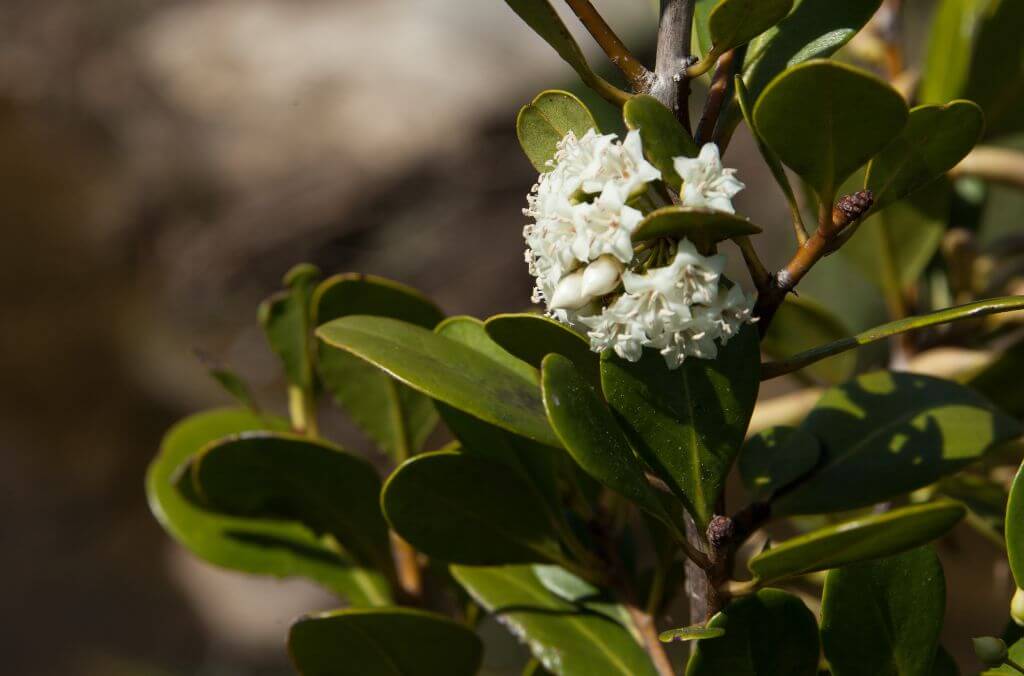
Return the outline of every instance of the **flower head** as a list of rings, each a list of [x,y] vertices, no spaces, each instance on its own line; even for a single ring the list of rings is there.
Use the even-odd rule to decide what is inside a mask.
[[[676,157],[672,162],[676,172],[683,178],[682,201],[686,207],[701,207],[735,214],[731,199],[746,186],[735,177],[735,169],[723,168],[717,144],[709,143],[702,147],[697,158]]]

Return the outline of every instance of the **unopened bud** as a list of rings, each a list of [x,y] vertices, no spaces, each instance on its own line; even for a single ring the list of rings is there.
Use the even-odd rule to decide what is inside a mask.
[[[582,289],[584,273],[582,269],[569,274],[561,279],[555,289],[550,300],[550,309],[556,309],[575,310],[581,308],[589,302],[591,297],[583,293]]]
[[[871,190],[865,190],[842,197],[834,206],[832,215],[834,228],[841,229],[856,221],[867,213],[874,204],[874,196]]]
[[[972,639],[975,652],[979,660],[985,665],[989,667],[997,667],[1003,664],[1008,655],[1006,644],[1000,639],[993,637],[979,637]]]
[[[1016,624],[1020,626],[1024,626],[1024,590],[1018,588],[1013,596],[1010,607],[1010,611],[1011,617]]]
[[[582,281],[582,293],[587,296],[592,297],[602,296],[612,292],[619,284],[621,276],[624,271],[625,267],[618,259],[611,255],[605,254],[589,264],[584,270]]]

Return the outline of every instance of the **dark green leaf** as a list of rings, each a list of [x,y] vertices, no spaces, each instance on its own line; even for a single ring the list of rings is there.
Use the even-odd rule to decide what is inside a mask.
[[[590,611],[554,595],[543,587],[529,566],[511,566],[484,568],[452,566],[452,574],[471,596],[517,637],[528,645],[532,653],[551,673],[564,676],[654,676],[656,672],[646,653],[625,628],[604,616]]]
[[[329,534],[362,565],[374,567],[388,575],[393,567],[386,524],[379,507],[381,483],[375,469],[365,460],[324,442],[283,433],[252,432],[213,443],[202,451],[192,464],[192,479],[197,492],[215,511],[238,516],[291,519],[301,522],[318,534]]]
[[[990,447],[1020,434],[1020,426],[967,387],[927,376],[881,371],[868,374],[827,391],[799,428],[822,441],[822,458],[814,474],[773,503],[775,514],[808,514],[848,510],[886,500],[932,483],[981,457]]]
[[[668,643],[675,641],[683,642],[718,638],[725,635],[725,629],[721,627],[712,627],[700,625],[695,625],[668,630],[659,634],[659,640]]]
[[[970,60],[968,56],[971,52],[981,11],[989,4],[991,0],[940,0],[937,5],[928,35],[928,42],[923,72],[917,94],[920,102],[928,104],[938,104],[962,96],[966,88],[966,81],[970,66]]]
[[[817,465],[821,452],[820,442],[813,436],[799,428],[787,427],[772,427],[748,439],[741,451],[738,462],[740,475],[753,500],[762,501],[770,499],[773,494],[805,476]]]
[[[974,51],[970,60],[970,69],[963,98],[976,102],[984,110],[986,123],[986,136],[993,137],[1015,133],[1024,130],[1024,43],[1021,39],[1021,28],[1024,24],[1024,4],[1017,0],[990,0],[983,11],[974,44]]]
[[[907,104],[896,90],[867,72],[826,60],[814,60],[789,69],[771,82],[755,105],[754,118],[759,131],[768,145],[783,161],[813,187],[822,201],[831,202],[837,189],[849,176],[889,143],[902,129],[908,117]]]
[[[708,17],[708,26],[713,52],[720,55],[731,49],[741,46],[777,24],[789,13],[793,6],[793,0],[720,0],[711,11]]]
[[[760,359],[756,328],[747,327],[720,350],[717,358],[710,360],[689,358],[677,370],[668,370],[660,356],[650,351],[636,364],[610,355],[602,361],[602,381],[605,394],[611,406],[629,426],[638,451],[649,466],[680,497],[703,528],[711,518],[726,476],[741,445],[752,413],[759,386],[758,371]]]
[[[321,380],[336,402],[376,444],[398,462],[420,451],[427,438],[436,425],[437,417],[430,399],[402,384],[377,367],[349,353],[320,342],[318,346],[318,369]],[[443,319],[443,313],[430,301],[415,290],[387,279],[369,275],[351,273],[333,276],[321,283],[314,294],[313,303],[317,325],[349,315],[386,316],[430,329]]]
[[[768,355],[778,359],[787,359],[802,351],[848,337],[851,333],[847,326],[826,307],[805,295],[797,296],[790,295],[779,308],[760,347]],[[818,362],[808,367],[805,372],[817,380],[830,384],[842,383],[854,374],[857,364],[856,352],[848,352],[838,356]]]
[[[712,641],[699,641],[687,668],[685,676],[816,676],[819,652],[818,630],[814,616],[797,597],[776,589],[764,589],[753,594],[737,599],[712,618],[708,627],[724,629],[725,635]]]
[[[551,424],[569,452],[583,470],[603,484],[636,503],[653,515],[665,521],[670,521],[666,511],[644,476],[641,464],[611,412],[593,387],[568,359],[559,355],[550,355],[544,359],[542,371],[543,398]]]
[[[765,584],[791,577],[892,555],[920,546],[940,537],[950,530],[965,514],[964,506],[950,501],[938,501],[893,510],[887,513],[867,515],[820,529],[786,541],[752,558],[748,564],[750,571]]]
[[[1003,410],[1017,418],[1024,418],[1024,397],[1020,397],[1020,386],[1024,378],[1024,338],[1014,343],[999,355],[993,362],[971,377],[967,384],[998,405]]]
[[[350,559],[325,544],[312,532],[300,523],[275,519],[258,519],[227,516],[206,510],[187,500],[176,487],[176,479],[181,467],[195,456],[208,444],[232,435],[265,430],[286,430],[289,425],[280,419],[260,416],[245,410],[221,409],[192,416],[173,427],[164,438],[159,455],[150,465],[146,477],[146,491],[151,511],[171,536],[198,556],[213,564],[245,572],[269,575],[307,577],[354,603],[364,605],[381,605],[390,602],[390,595],[384,578],[374,572],[356,567]]]
[[[1009,495],[1005,520],[1005,533],[1008,559],[1017,587],[1024,588],[1024,464],[1015,477]]]
[[[966,472],[962,472],[942,480],[937,487],[940,494],[962,502],[968,508],[967,523],[982,535],[999,547],[1005,549],[1004,524],[1008,500],[1008,494],[1002,486],[983,476]]]
[[[640,130],[645,157],[662,173],[662,179],[678,191],[683,181],[673,167],[673,159],[681,156],[695,157],[700,150],[691,136],[679,122],[671,111],[652,96],[638,95],[629,99],[623,107],[623,116],[628,129]]]
[[[416,548],[431,556],[447,561],[477,565],[534,562],[560,562],[561,557],[556,535],[546,513],[528,484],[502,464],[474,454],[442,451],[422,454],[402,464],[387,480],[381,500],[386,517],[395,531]]]
[[[864,674],[931,674],[945,611],[946,589],[942,566],[931,547],[921,547],[890,558],[854,564],[830,571],[827,576],[822,601],[821,642],[833,676],[860,676]]]
[[[553,90],[548,90],[541,93],[529,104],[520,109],[516,122],[517,136],[525,153],[537,171],[543,173],[551,170],[548,161],[553,159],[559,142],[572,130],[578,139],[591,129],[598,130],[598,126],[591,113],[579,99],[569,92]]]
[[[483,646],[472,630],[444,616],[416,609],[391,607],[377,610],[340,610],[305,616],[291,626],[288,641],[289,653],[297,670],[304,676],[475,676],[481,666]]]
[[[260,304],[258,315],[271,347],[283,362],[288,379],[291,384],[305,391],[313,389],[312,342],[312,326],[310,302],[314,286],[321,272],[311,264],[300,264],[291,269],[283,279],[288,291],[277,293]]]
[[[380,367],[421,392],[500,427],[552,446],[561,445],[546,420],[536,375],[506,366],[457,341],[400,321],[378,317],[354,316],[331,321],[317,329],[318,336],[329,345],[346,350]]]
[[[653,211],[644,218],[633,233],[632,239],[636,242],[663,237],[686,238],[694,242],[699,248],[708,246],[714,243],[739,236],[758,234],[763,230],[744,218],[727,212],[708,209],[687,208],[678,206],[667,206]]]
[[[874,212],[911,194],[943,175],[963,159],[980,139],[984,126],[984,117],[979,107],[971,101],[956,100],[944,105],[925,105],[913,109],[903,130],[868,166],[865,187],[874,192]]]
[[[960,676],[960,671],[956,662],[947,650],[940,645],[937,649],[930,676]]]
[[[484,324],[487,334],[505,350],[539,370],[544,357],[550,353],[560,354],[566,357],[595,384],[599,384],[599,356],[591,351],[586,338],[564,325],[545,316],[534,314],[503,314],[489,318]]]

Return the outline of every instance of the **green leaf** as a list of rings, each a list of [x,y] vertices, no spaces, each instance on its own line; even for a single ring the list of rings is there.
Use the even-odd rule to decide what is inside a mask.
[[[525,153],[537,171],[543,173],[551,170],[547,163],[554,158],[558,144],[571,130],[579,139],[591,129],[599,131],[598,126],[591,113],[579,99],[569,92],[554,90],[547,90],[535,97],[531,103],[521,108],[516,119],[517,136]]]
[[[985,113],[986,127],[986,136],[990,138],[1016,133],[1024,129],[1024,42],[1020,38],[1021,28],[1024,24],[1024,4],[1017,0],[991,0],[984,9],[978,29],[970,62],[970,69],[963,98],[976,102]]]
[[[993,362],[971,377],[967,384],[996,404],[1004,411],[1017,418],[1024,418],[1024,397],[1020,397],[1020,385],[1024,377],[1024,339],[1020,339],[1003,351]]]
[[[659,634],[659,641],[667,643],[678,641],[683,642],[718,638],[725,635],[725,629],[721,627],[711,627],[700,625],[694,625],[665,631]]]
[[[506,366],[459,342],[404,322],[378,317],[354,316],[332,321],[319,327],[317,334],[327,344],[350,352],[374,364],[423,393],[509,431],[556,447],[560,445],[546,419],[536,375]]]
[[[874,192],[874,211],[878,211],[918,190],[943,175],[963,159],[980,139],[984,126],[984,117],[980,108],[972,101],[956,100],[944,105],[925,105],[913,109],[903,130],[868,166],[865,187]]]
[[[896,90],[867,72],[826,60],[813,60],[789,69],[771,82],[754,106],[754,120],[765,141],[780,159],[815,188],[820,200],[831,203],[839,186],[855,171],[886,146],[902,129],[908,117],[907,104]]]
[[[1018,588],[1024,588],[1024,477],[1024,464],[1014,478],[1009,495],[1006,512],[1005,523],[1005,534],[1008,560],[1015,581]]]
[[[1008,657],[1018,664],[1024,664],[1024,639],[1020,639],[1010,645],[1008,649]],[[1019,676],[1021,672],[1006,664],[997,668],[987,669],[980,674],[980,676],[1002,676],[1006,675]]]
[[[474,454],[441,451],[421,454],[403,463],[386,481],[381,501],[388,521],[396,532],[421,552],[445,561],[478,565],[536,562],[560,562],[562,558],[556,536],[546,512],[534,497],[529,485],[502,464]]]
[[[536,564],[531,567],[536,577],[543,587],[560,598],[575,604],[581,608],[607,617],[628,629],[638,642],[643,642],[625,607],[610,600],[608,593],[598,588],[557,565]]]
[[[673,161],[677,156],[696,157],[699,149],[689,132],[682,126],[671,111],[651,95],[638,95],[630,98],[623,107],[623,116],[627,127],[631,130],[640,130],[644,153],[651,164],[661,171],[663,181],[678,191],[683,181],[674,168]]]
[[[756,329],[749,326],[719,350],[718,358],[710,360],[689,358],[678,369],[669,370],[659,355],[650,351],[637,363],[631,363],[611,355],[602,360],[602,379],[605,395],[612,408],[627,424],[640,455],[650,467],[684,502],[702,528],[709,522],[729,471],[743,441],[759,388],[758,372],[760,359]]]
[[[296,669],[305,676],[475,676],[482,665],[483,644],[471,629],[444,616],[416,609],[391,607],[384,609],[340,610],[304,616],[292,625],[288,639],[289,654]]]
[[[321,272],[312,264],[301,264],[292,268],[285,276],[284,281],[287,291],[276,293],[259,305],[258,317],[272,349],[282,360],[289,383],[305,391],[312,391],[313,379],[310,299],[316,282]]]
[[[714,54],[720,55],[731,49],[741,46],[777,24],[789,13],[793,6],[793,0],[720,0],[711,11],[708,17],[708,28]]]
[[[599,356],[590,350],[588,340],[568,327],[550,318],[535,314],[504,314],[491,317],[484,324],[486,332],[497,345],[538,370],[546,354],[560,354],[568,358],[594,383],[599,383]]]
[[[375,469],[365,460],[324,442],[285,433],[251,432],[215,442],[204,449],[192,463],[191,472],[195,490],[211,508],[221,513],[246,517],[292,519],[307,525],[314,533],[331,535],[361,565],[374,567],[388,575],[393,569],[387,527],[380,510],[379,501],[381,483]]]
[[[249,385],[246,380],[233,370],[218,362],[204,352],[196,349],[195,354],[210,376],[239,404],[255,412],[259,412],[259,407],[256,402]]]
[[[164,437],[159,454],[149,466],[146,476],[146,492],[151,512],[172,537],[199,557],[215,565],[255,574],[307,577],[353,603],[364,605],[382,605],[391,601],[386,581],[379,574],[355,566],[350,559],[325,543],[306,527],[293,521],[231,517],[207,510],[186,499],[176,486],[181,467],[199,453],[207,444],[233,435],[257,431],[279,431],[288,429],[287,423],[277,418],[260,416],[246,410],[220,409],[192,416],[175,425]]]
[[[582,469],[598,481],[636,503],[648,512],[671,525],[671,520],[644,475],[640,462],[612,414],[593,387],[568,359],[559,355],[550,355],[544,359],[542,370],[542,386],[544,403],[552,426],[569,452]]]
[[[849,565],[829,572],[826,579],[822,603],[821,639],[825,656],[833,676],[859,676],[863,674],[932,674],[945,608],[946,586],[941,563],[931,547],[922,547],[889,558]]]
[[[530,566],[510,566],[483,568],[451,566],[452,574],[474,599],[530,648],[531,652],[551,673],[564,676],[654,676],[656,672],[644,650],[624,627],[602,615],[551,594],[539,581]]]
[[[593,72],[579,47],[557,13],[548,0],[505,0],[507,5],[542,38],[575,70],[583,82],[607,99],[622,104],[629,95],[625,92],[617,89]]]
[[[686,670],[686,676],[817,676],[819,650],[818,630],[815,617],[799,598],[777,589],[763,589],[753,594],[739,598],[713,617],[708,626],[723,629],[726,634],[714,641],[699,641]]]
[[[944,479],[938,485],[938,492],[942,495],[962,502],[968,510],[967,523],[994,544],[1002,549],[1006,549],[1004,523],[1009,496],[1003,486],[982,476],[966,472],[961,473]]]
[[[777,492],[810,473],[818,463],[821,453],[821,445],[817,438],[798,428],[778,426],[767,429],[748,439],[741,450],[738,463],[741,477],[753,500],[766,501]]]
[[[813,475],[774,502],[773,511],[776,515],[809,514],[848,510],[880,502],[930,484],[976,460],[995,445],[1020,434],[1020,426],[967,387],[928,376],[880,371],[860,376],[846,384],[828,389],[799,428],[821,440],[822,457]]]
[[[787,359],[801,352],[818,346],[847,338],[851,334],[846,325],[825,306],[806,296],[789,295],[778,309],[769,329],[761,344],[762,351],[775,359]],[[804,371],[814,379],[830,384],[842,383],[854,374],[857,364],[857,355],[853,351],[813,364]]]
[[[917,99],[923,103],[942,103],[964,95],[971,61],[968,57],[971,51],[981,12],[991,0],[940,0],[934,14],[929,32],[924,66]]]
[[[420,451],[437,422],[437,416],[430,399],[402,384],[377,367],[349,353],[321,342],[318,346],[318,371],[322,382],[335,401],[380,448],[398,462]],[[350,273],[331,277],[319,285],[313,297],[313,303],[317,325],[349,315],[386,316],[430,329],[443,319],[443,313],[430,301],[415,290],[387,279],[369,275]]]
[[[685,238],[691,240],[700,248],[706,248],[715,243],[738,236],[759,234],[763,230],[745,218],[723,211],[672,206],[666,206],[651,212],[639,223],[632,236],[633,241],[638,242],[662,237]]]
[[[920,546],[940,537],[950,530],[965,514],[964,506],[947,500],[896,509],[882,514],[871,514],[823,528],[786,541],[752,558],[747,565],[755,577],[765,584],[792,577],[892,555]]]

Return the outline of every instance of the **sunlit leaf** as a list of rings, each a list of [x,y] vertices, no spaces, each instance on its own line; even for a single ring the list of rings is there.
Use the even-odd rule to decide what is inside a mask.
[[[547,163],[554,158],[558,143],[571,131],[579,138],[591,129],[598,130],[598,126],[591,113],[579,99],[569,92],[550,90],[541,93],[529,104],[520,109],[516,122],[517,137],[525,153],[537,171],[543,173],[552,169]]]

